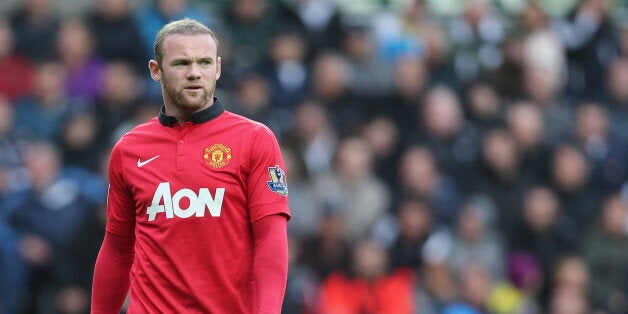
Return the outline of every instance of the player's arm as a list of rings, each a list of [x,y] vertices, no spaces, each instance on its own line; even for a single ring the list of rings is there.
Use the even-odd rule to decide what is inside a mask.
[[[263,314],[277,314],[281,312],[282,303],[286,287],[288,263],[287,221],[290,217],[288,202],[288,190],[284,171],[285,167],[278,142],[270,129],[264,126],[259,126],[254,132],[251,142],[251,164],[250,173],[247,179],[247,185],[250,217],[252,224],[254,240],[254,259],[253,272],[257,293],[258,306],[257,312]]]
[[[128,292],[130,280],[129,274],[134,258],[134,236],[121,236],[106,232],[103,242],[96,261],[93,280],[91,304],[91,314],[119,314]]]
[[[287,217],[282,214],[273,214],[262,218],[252,223],[253,232],[255,240],[254,249],[254,259],[253,272],[258,298],[258,313],[263,314],[276,314],[281,312],[282,303],[286,287],[288,264],[287,221]]]
[[[113,148],[109,162],[109,185],[107,203],[107,222],[105,236],[95,264],[92,287],[91,314],[103,314],[112,313],[119,314],[129,289],[130,279],[129,274],[134,258],[134,246],[135,240],[134,231],[135,219],[133,198],[122,174],[123,165],[122,160],[122,155],[119,143]]]

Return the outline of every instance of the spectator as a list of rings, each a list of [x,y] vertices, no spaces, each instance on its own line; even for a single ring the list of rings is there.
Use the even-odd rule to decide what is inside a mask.
[[[563,211],[571,225],[571,233],[584,233],[592,226],[591,222],[595,220],[598,214],[598,208],[600,201],[600,195],[595,188],[591,186],[591,170],[587,159],[582,150],[574,146],[567,144],[560,144],[554,151],[551,162],[551,183],[553,188],[558,196],[563,208]]]
[[[424,101],[419,113],[423,129],[419,131],[418,141],[428,147],[433,154],[439,168],[450,177],[455,177],[458,183],[463,189],[467,187],[472,178],[465,175],[473,162],[478,158],[477,142],[479,135],[473,124],[468,123],[465,119],[463,109],[457,96],[452,89],[444,86],[438,86],[427,89]]]
[[[567,67],[563,44],[556,30],[552,28],[549,16],[537,3],[529,2],[522,11],[520,15],[521,23],[523,28],[522,51],[522,62],[525,72],[539,80],[543,80],[544,84],[534,86],[535,89],[529,89],[528,93],[541,97],[543,90],[551,96],[552,92],[557,93],[563,88],[566,75]],[[532,97],[537,101],[541,99]]]
[[[315,55],[319,55],[321,51],[329,49],[339,49],[342,33],[342,15],[337,5],[334,1],[326,0],[312,0],[310,1],[294,1],[283,4],[281,8],[283,12],[281,16],[285,17],[287,26],[296,28],[304,32],[306,38]]]
[[[86,219],[92,215],[96,204],[103,204],[105,191],[104,183],[85,172],[64,167],[56,148],[49,142],[38,142],[29,145],[26,150],[23,159],[30,181],[30,187],[9,194],[8,222],[19,234],[19,251],[31,274],[29,285],[31,294],[26,303],[31,311],[40,311],[44,308],[55,308],[55,304],[48,292],[56,290],[59,278],[54,270],[56,266],[65,263],[60,253],[69,248],[71,241],[78,233]]]
[[[403,152],[398,170],[400,185],[398,192],[397,199],[410,198],[416,198],[421,199],[427,203],[432,212],[434,219],[434,224],[438,227],[453,227],[455,219],[462,202],[462,195],[455,181],[446,174],[441,172],[436,163],[435,157],[430,150],[422,146],[411,146]]]
[[[512,101],[525,98],[526,92],[524,82],[524,70],[523,57],[524,35],[513,32],[505,41],[502,48],[504,55],[504,59],[501,65],[490,74],[486,80],[495,88],[504,101]]]
[[[98,115],[100,125],[98,139],[107,142],[111,141],[114,131],[127,119],[131,116],[142,94],[142,82],[138,75],[134,72],[130,64],[120,61],[116,61],[107,64],[103,70],[102,77],[102,92],[100,96],[96,101],[96,106],[95,110]],[[156,110],[160,105],[153,104]]]
[[[413,269],[418,275],[423,267],[423,259],[422,252],[423,246],[433,231],[432,214],[427,204],[417,199],[406,199],[400,203],[396,211],[398,219],[397,218],[398,232],[396,237],[389,249],[390,263],[394,268],[403,267],[407,267]]]
[[[421,286],[425,292],[426,298],[424,304],[420,304],[422,310],[424,308],[433,313],[443,313],[444,308],[456,300],[458,294],[457,283],[447,263],[443,260],[432,260],[429,253],[424,255],[425,259],[423,268],[421,272],[421,276],[422,282]]]
[[[549,311],[556,314],[584,314],[591,313],[590,303],[588,301],[586,293],[580,290],[567,287],[559,287],[553,292]]]
[[[628,92],[625,88],[628,84],[628,52],[627,54],[613,61],[613,62],[609,68],[608,77],[609,84],[608,85],[608,102],[611,108],[620,109],[628,106]],[[627,37],[627,42],[628,40],[628,34]]]
[[[558,260],[554,269],[552,279],[551,297],[549,307],[549,311],[552,313],[566,314],[571,313],[589,313],[593,310],[591,306],[590,296],[591,282],[589,267],[583,259],[577,255],[568,255]]]
[[[53,141],[57,140],[61,133],[62,125],[72,112],[78,107],[83,107],[83,103],[79,100],[70,98],[65,88],[67,73],[63,65],[57,62],[47,62],[38,65],[33,89],[27,97],[23,98],[15,103],[15,115],[14,130],[16,135],[20,137]]]
[[[144,73],[146,69],[148,61],[148,55],[143,45],[139,28],[133,16],[134,8],[129,1],[123,0],[98,0],[94,9],[86,13],[86,22],[94,38],[94,49],[96,54],[104,58],[108,61],[123,61],[129,63],[136,73]]]
[[[575,250],[574,238],[575,234],[574,229],[563,213],[557,196],[554,191],[547,187],[541,186],[536,186],[528,189],[525,194],[523,211],[518,224],[512,227],[510,234],[510,251],[520,250],[530,254],[539,261],[540,269],[543,278],[550,278],[552,268],[558,257]],[[540,290],[538,297],[542,306],[546,306],[549,289],[549,284],[546,280]]]
[[[106,212],[104,203],[99,206],[97,204],[94,211],[89,216],[82,219],[81,226],[77,232],[63,249],[55,253],[56,259],[54,270],[55,275],[55,289],[52,297],[56,306],[55,311],[62,313],[85,313],[89,312],[90,294],[93,275],[93,267],[98,253],[99,247],[102,241],[102,237],[98,230],[102,230],[105,226],[106,220]]]
[[[563,44],[556,30],[551,25],[550,17],[538,4],[528,3],[520,14],[523,36],[521,40],[520,60],[522,73],[522,84],[524,88],[525,98],[541,110],[545,120],[546,135],[544,140],[552,144],[563,140],[568,134],[572,115],[570,103],[563,97],[563,93],[567,71],[567,63]]]
[[[367,23],[363,22],[359,23],[355,22],[356,25],[346,25],[344,35],[341,44],[343,54],[347,56],[349,66],[352,73],[351,78],[351,88],[360,98],[367,99],[372,99],[380,95],[390,94],[392,73],[389,66],[382,57],[378,54],[376,42],[371,29]]]
[[[276,9],[272,2],[257,0],[235,0],[229,2],[225,15],[225,26],[235,68],[244,71],[254,69],[261,65],[266,52],[269,48],[268,44],[281,27],[276,17]]]
[[[499,48],[504,41],[506,36],[505,25],[499,11],[495,9],[489,1],[473,0],[465,3],[460,15],[452,19],[448,26],[448,31],[453,47],[453,62],[458,78],[465,84],[483,76],[487,73],[498,68],[502,64],[504,57]]]
[[[362,240],[358,242],[354,248],[351,261],[351,268],[349,272],[341,272],[333,273],[322,282],[319,295],[317,313],[374,313],[391,314],[414,313],[418,306],[414,302],[414,287],[415,283],[413,273],[407,269],[401,268],[389,270],[386,250],[375,242]]]
[[[283,302],[282,313],[287,314],[291,314],[314,313],[316,306],[316,299],[318,291],[318,282],[315,275],[311,269],[299,261],[299,257],[301,254],[301,244],[299,240],[289,235],[289,252],[288,259],[289,263],[287,284],[285,296]]]
[[[622,141],[628,141],[628,57],[624,56],[614,61],[609,69],[609,82],[608,99],[603,104],[608,106],[611,122],[611,132],[620,137]]]
[[[26,95],[32,87],[35,69],[31,62],[22,54],[15,49],[14,40],[14,33],[8,20],[0,16],[0,73],[4,73],[0,78],[0,95],[4,96],[13,101]]]
[[[280,32],[274,36],[268,50],[268,61],[262,63],[261,72],[268,79],[272,92],[272,100],[273,106],[287,109],[293,112],[299,101],[303,100],[308,90],[310,71],[307,58],[307,53],[310,48],[307,42],[303,36],[295,31],[286,30]]]
[[[370,110],[366,105],[358,99],[351,89],[351,72],[346,59],[343,55],[337,52],[329,51],[318,54],[312,65],[312,83],[310,97],[321,103],[330,112],[334,112],[331,117],[333,126],[338,134],[343,137],[355,134],[365,119],[370,114]]]
[[[15,33],[18,53],[23,54],[33,62],[49,61],[57,57],[55,48],[56,42],[56,36],[59,28],[60,18],[55,10],[57,0],[27,0],[21,2],[15,11],[11,13],[10,20],[11,26]]]
[[[22,310],[21,301],[29,292],[27,288],[28,272],[19,254],[19,236],[16,230],[8,223],[8,210],[11,206],[9,195],[23,183],[22,172],[20,165],[19,149],[18,144],[11,131],[14,115],[12,104],[5,98],[0,95],[0,201],[4,205],[0,209],[0,312],[12,314],[17,313]]]
[[[312,192],[313,184],[312,178],[306,167],[305,162],[300,154],[287,147],[282,150],[286,172],[290,174],[290,194],[289,203],[293,219],[288,226],[288,234],[299,240],[310,238],[319,233],[321,229],[324,216],[324,210]]]
[[[585,236],[582,247],[582,254],[591,272],[592,279],[590,290],[594,309],[616,313],[626,312],[628,308],[628,275],[624,266],[628,263],[628,238],[625,227],[625,223],[628,212],[628,208],[619,194],[612,194],[605,198],[600,209],[599,223],[590,233]]]
[[[394,62],[398,59],[413,56],[421,57],[425,54],[427,37],[432,29],[438,22],[429,12],[425,1],[406,1],[397,3],[389,8],[385,8],[376,13],[372,24],[373,32],[378,43],[380,53],[386,62]]]
[[[373,154],[369,146],[362,138],[350,137],[343,140],[339,145],[334,162],[334,171],[322,177],[315,179],[314,195],[323,205],[328,204],[338,211],[347,239],[354,241],[367,235],[377,220],[390,208],[390,192],[381,179],[375,176],[373,166]]]
[[[312,100],[306,100],[298,105],[295,114],[294,130],[286,135],[284,141],[302,156],[304,160],[306,169],[313,179],[317,177],[325,174],[331,170],[333,156],[337,148],[338,136],[330,120],[328,112],[319,102]]]
[[[584,99],[600,99],[605,92],[607,84],[605,77],[609,66],[614,59],[618,57],[620,50],[619,35],[611,20],[610,11],[611,0],[580,0],[567,17],[559,22],[556,26],[564,44],[567,52],[569,71],[567,92],[572,96]]]
[[[58,145],[61,151],[62,160],[65,165],[69,165],[86,169],[93,171],[97,171],[100,164],[99,160],[102,154],[103,146],[98,140],[98,135],[100,126],[97,118],[94,112],[86,111],[70,115],[63,126]]]
[[[603,193],[612,193],[618,191],[623,183],[628,179],[628,169],[626,168],[628,164],[628,147],[625,141],[621,140],[611,129],[611,123],[608,110],[599,103],[591,102],[586,102],[579,105],[576,110],[575,117],[574,135],[579,146],[586,155],[590,164],[591,172],[591,185],[597,190]]]
[[[430,74],[430,83],[434,85],[440,84],[457,88],[461,87],[463,79],[456,73],[456,68],[457,64],[452,59],[452,43],[448,37],[446,26],[440,24],[436,24],[426,28],[425,36],[425,61]]]
[[[446,306],[443,311],[444,314],[455,313],[460,313],[458,309],[465,308],[470,312],[467,313],[481,313],[486,312],[489,295],[493,286],[493,282],[488,270],[486,267],[470,262],[464,266],[458,280],[459,284],[459,293],[458,300],[455,302]]]
[[[540,109],[534,103],[525,101],[519,101],[510,105],[505,113],[507,126],[509,130],[516,142],[519,153],[521,171],[531,174],[533,180],[544,182],[547,177],[547,165],[550,152],[549,146],[545,141],[545,136],[548,126]]]
[[[492,313],[523,313],[538,314],[542,313],[537,300],[539,291],[544,283],[538,259],[533,254],[523,251],[515,251],[506,258],[507,279],[497,284],[490,292],[488,303],[488,310]]]
[[[17,173],[20,167],[19,144],[20,139],[16,137],[14,132],[15,110],[12,103],[6,98],[0,95],[0,168],[4,169],[12,173]],[[4,184],[10,184],[10,182],[4,182],[0,186],[4,186]],[[19,180],[8,180],[11,181],[16,182]]]
[[[376,175],[381,179],[388,185],[396,189],[396,174],[394,170],[397,167],[402,148],[399,139],[400,130],[388,116],[377,116],[365,124],[361,133],[361,137],[365,139],[371,148],[374,155],[374,168]]]
[[[75,97],[82,98],[91,103],[101,96],[102,90],[104,72],[107,62],[95,53],[95,44],[93,36],[85,22],[77,19],[71,19],[62,21],[58,34],[57,47],[59,59],[67,71],[66,88],[70,97]]]
[[[477,194],[484,194],[495,203],[497,214],[497,228],[503,235],[507,235],[514,221],[514,215],[519,211],[523,196],[523,192],[532,180],[529,173],[523,172],[520,166],[521,158],[515,139],[509,131],[501,127],[497,127],[487,131],[482,140],[481,149],[481,158],[475,168],[476,175],[471,192]]]
[[[553,271],[552,282],[552,287],[567,287],[577,289],[587,294],[591,283],[590,280],[590,271],[588,266],[584,260],[577,255],[566,255],[557,261]]]
[[[112,120],[113,123],[118,122],[115,126],[113,132],[101,132],[99,138],[102,138],[101,146],[111,146],[125,134],[131,130],[135,126],[148,121],[159,114],[160,105],[145,99],[138,102],[132,110],[131,116],[126,118],[121,121],[117,120]]]
[[[309,268],[314,272],[315,280],[322,281],[331,274],[337,271],[347,271],[350,263],[350,248],[352,247],[347,239],[346,231],[344,227],[344,222],[340,213],[335,208],[327,207],[325,210],[320,228],[318,233],[304,239],[299,262]]]
[[[486,82],[478,82],[471,85],[467,90],[465,94],[466,103],[464,104],[466,115],[465,115],[472,126],[473,129],[477,129],[479,133],[482,133],[500,125],[502,122],[502,116],[505,110],[503,102],[495,87],[491,84]]]
[[[274,106],[272,97],[270,84],[265,77],[256,72],[249,72],[241,75],[235,88],[231,111],[239,114],[256,121],[263,123],[269,127],[275,134],[279,138],[292,127],[292,114],[286,109]]]
[[[416,128],[421,128],[421,119],[419,119],[419,114],[424,92],[428,84],[429,74],[425,60],[415,56],[403,56],[394,61],[394,69],[392,75],[393,83],[391,94],[382,99],[382,104],[374,108],[375,112],[380,115],[386,115],[391,117],[400,130],[399,135],[399,140],[402,145],[408,145],[414,137],[412,135]]]
[[[452,248],[448,260],[454,273],[459,275],[467,264],[477,264],[487,269],[492,280],[495,282],[501,281],[504,277],[504,262],[505,258],[504,245],[500,239],[499,234],[495,233],[493,222],[495,210],[489,200],[477,198],[470,199],[466,201],[457,218],[456,232],[454,234]]]
[[[558,77],[553,77],[545,72],[542,67],[525,66],[523,69],[523,83],[526,101],[522,101],[538,108],[541,112],[541,118],[544,124],[544,133],[543,141],[548,144],[552,145],[565,140],[568,136],[572,125],[573,115],[573,106],[567,99],[561,96],[562,90],[560,85],[563,80]]]
[[[20,242],[18,233],[8,224],[4,216],[0,221],[0,312],[9,314],[18,313],[24,310],[22,304],[25,297],[32,292],[28,288],[28,284],[29,272],[20,255]],[[5,175],[5,168],[0,171],[1,180],[6,180]],[[4,187],[0,192],[5,193]],[[6,213],[0,212],[3,217]]]

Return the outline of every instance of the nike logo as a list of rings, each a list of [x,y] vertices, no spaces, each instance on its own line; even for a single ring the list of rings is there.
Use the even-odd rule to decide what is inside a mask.
[[[143,161],[142,162],[140,158],[139,157],[137,163],[137,167],[140,168],[144,166],[157,158],[161,156],[159,155],[157,155],[147,160]]]

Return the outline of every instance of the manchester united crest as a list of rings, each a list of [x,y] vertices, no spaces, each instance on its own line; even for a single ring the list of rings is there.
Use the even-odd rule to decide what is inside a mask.
[[[231,148],[228,147],[220,143],[216,143],[210,147],[205,149],[203,157],[206,163],[210,166],[214,168],[221,168],[227,165],[232,157],[231,152]]]

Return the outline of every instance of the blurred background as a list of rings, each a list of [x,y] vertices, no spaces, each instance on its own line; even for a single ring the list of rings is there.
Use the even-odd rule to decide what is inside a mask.
[[[156,116],[161,105],[160,85],[150,79],[147,66],[156,32],[169,21],[183,17],[195,18],[218,32],[223,73],[215,92],[229,110],[267,124],[280,140],[287,168],[292,218],[289,224],[290,268],[283,313],[461,313],[628,313],[628,20],[626,0],[251,0],[215,1],[157,0],[2,0],[0,4],[0,313],[88,313],[93,264],[104,233],[108,153],[118,138],[134,126]]]

